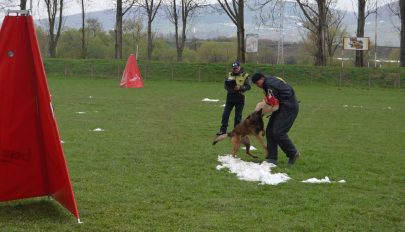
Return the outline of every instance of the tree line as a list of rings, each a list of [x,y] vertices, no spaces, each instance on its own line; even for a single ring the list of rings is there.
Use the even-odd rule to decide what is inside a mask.
[[[107,46],[105,43],[113,36],[114,50],[114,58],[123,59],[123,44],[128,36],[123,29],[123,16],[136,5],[142,8],[147,18],[146,35],[147,59],[151,60],[156,57],[155,50],[157,46],[163,46],[160,39],[153,31],[153,22],[158,11],[165,10],[168,20],[173,24],[174,30],[173,39],[174,37],[175,56],[177,61],[183,61],[186,53],[192,53],[185,44],[190,41],[186,36],[187,27],[195,14],[201,9],[209,6],[205,0],[114,0],[116,14],[115,29],[101,36],[101,41],[91,41],[95,39],[90,36],[89,21],[86,17],[86,7],[92,0],[77,0],[82,10],[81,41],[81,58],[89,57],[89,51],[94,42]],[[305,40],[308,44],[308,51],[312,56],[315,65],[320,66],[331,64],[330,60],[341,43],[341,39],[346,33],[342,20],[344,16],[336,9],[336,0],[295,0],[295,6],[300,16],[301,24],[307,31]],[[282,0],[254,0],[253,4],[247,4],[245,0],[217,0],[217,6],[215,10],[224,12],[235,25],[236,29],[236,44],[233,56],[246,63],[246,54],[244,20],[244,8],[248,7],[257,10],[262,24],[274,23],[278,10],[283,8],[277,7],[286,3]],[[56,57],[59,40],[62,32],[62,24],[64,12],[64,0],[39,0],[45,4],[48,17],[48,27],[45,31],[47,39],[50,57]],[[365,19],[370,16],[377,13],[377,0],[352,0],[353,5],[357,6],[356,16],[357,20],[357,37],[364,37]],[[398,16],[401,22],[400,31],[400,66],[405,67],[405,0],[383,0],[392,8],[392,13]],[[359,67],[365,66],[363,51],[356,51],[355,65]],[[21,10],[26,8],[27,0],[19,0]],[[70,31],[72,35],[75,33]]]

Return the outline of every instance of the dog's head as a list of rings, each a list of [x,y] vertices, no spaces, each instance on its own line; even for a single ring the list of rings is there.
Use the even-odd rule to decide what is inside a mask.
[[[259,122],[263,122],[262,114],[262,110],[264,109],[260,109],[257,111],[255,111],[248,116],[247,119],[253,123],[251,124],[257,124]]]
[[[264,130],[263,113],[263,109],[258,109],[260,110],[255,111],[249,115],[246,121],[255,128],[255,133],[258,134],[259,134],[261,131],[263,135],[264,134]]]

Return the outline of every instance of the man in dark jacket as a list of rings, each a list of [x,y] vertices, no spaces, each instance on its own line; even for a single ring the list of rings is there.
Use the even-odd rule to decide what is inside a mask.
[[[232,64],[232,72],[229,73],[227,78],[226,78],[224,83],[224,87],[227,91],[227,96],[224,111],[223,111],[221,124],[220,131],[216,134],[219,135],[226,134],[228,125],[229,117],[233,107],[235,107],[235,111],[234,126],[238,125],[241,122],[243,109],[244,108],[245,98],[244,93],[252,88],[248,76],[249,76],[240,65],[240,61],[237,61]]]
[[[273,112],[269,120],[266,130],[266,135],[268,152],[267,161],[274,164],[277,164],[278,154],[277,155],[278,145],[280,147],[289,159],[288,164],[294,164],[300,154],[292,142],[287,134],[292,126],[298,114],[299,108],[298,102],[293,88],[282,79],[274,76],[266,76],[261,73],[256,73],[251,77],[252,81],[257,87],[262,88],[267,99],[272,98],[278,99],[279,107],[277,111]]]

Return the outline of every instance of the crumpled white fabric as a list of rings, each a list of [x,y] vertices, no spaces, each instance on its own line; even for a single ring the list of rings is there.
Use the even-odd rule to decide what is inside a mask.
[[[312,178],[305,180],[301,181],[304,183],[333,183],[337,181],[331,181],[328,176],[324,176],[326,177],[322,179]],[[340,183],[346,183],[346,181],[344,180],[341,180],[336,182]]]
[[[259,164],[257,163],[244,161],[239,158],[233,158],[232,155],[225,155],[223,156],[218,156],[218,160],[221,164],[216,167],[217,170],[221,170],[225,168],[229,169],[229,172],[235,173],[240,180],[249,181],[256,181],[261,183],[259,184],[276,185],[286,182],[291,178],[287,174],[283,173],[279,173],[271,174],[271,168],[276,167],[276,165],[269,163],[265,161]]]

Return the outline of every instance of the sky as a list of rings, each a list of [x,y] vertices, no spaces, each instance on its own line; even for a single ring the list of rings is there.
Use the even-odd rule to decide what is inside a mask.
[[[113,3],[110,1],[102,0],[98,0],[100,1],[92,1],[97,3],[95,3],[91,5],[89,11],[96,11],[105,9],[109,9],[114,7]],[[337,0],[337,7],[340,9],[344,10],[353,11],[352,0]],[[67,14],[72,14],[79,13],[81,12],[79,4],[74,0],[69,0],[72,2],[69,4],[69,8]],[[208,0],[211,2],[216,2],[216,0]]]
[[[114,8],[114,5],[111,0],[90,0],[91,3],[88,4],[87,9],[88,12],[97,11],[101,10]],[[65,11],[65,15],[70,15],[74,14],[81,13],[81,10],[80,5],[77,0],[65,0],[65,7],[66,5]],[[47,17],[46,13],[41,6],[38,6],[37,0],[34,0],[33,9],[33,13],[34,17],[43,18]],[[351,11],[353,11],[352,0],[337,0],[337,8],[344,10]],[[216,0],[207,0],[211,2],[216,2]],[[18,2],[17,0],[14,1]]]

